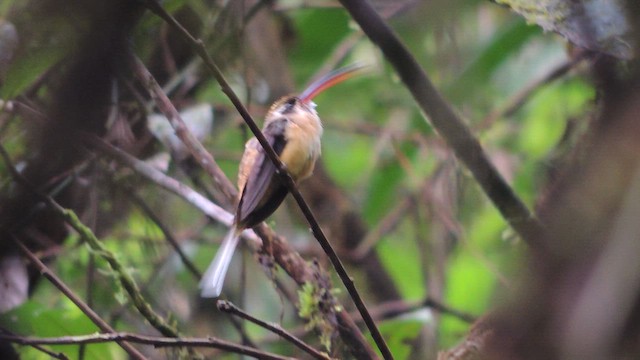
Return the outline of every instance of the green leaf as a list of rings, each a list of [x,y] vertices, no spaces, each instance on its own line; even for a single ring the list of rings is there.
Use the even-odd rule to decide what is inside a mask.
[[[495,277],[490,272],[482,261],[467,252],[461,252],[452,261],[447,273],[447,289],[445,298],[445,302],[456,309],[475,314],[481,314],[486,310],[495,284]],[[468,330],[469,324],[450,316],[442,317],[441,328],[441,346],[445,347],[449,347],[456,343],[464,333]]]
[[[64,47],[50,46],[40,48],[26,54],[24,57],[16,59],[11,65],[7,74],[6,80],[0,90],[0,98],[7,99],[13,98],[19,94],[34,82],[48,69],[57,63],[63,58],[67,51]]]
[[[415,313],[395,319],[382,322],[378,326],[381,333],[391,352],[396,360],[401,360],[410,358],[412,348],[411,344],[417,337],[428,318]],[[371,334],[367,334],[370,344],[375,345],[370,335]]]
[[[557,145],[564,131],[567,119],[582,115],[588,107],[587,103],[595,97],[593,88],[582,81],[576,80],[561,83],[546,87],[537,93],[526,106],[523,124],[519,139],[520,148],[528,155],[536,159],[546,156],[553,147]]]
[[[425,294],[424,281],[422,271],[422,262],[419,254],[421,250],[418,248],[413,231],[396,231],[394,234],[383,238],[376,247],[377,252],[386,269],[394,280],[395,285],[402,294],[403,298],[411,300],[415,300],[423,298]],[[409,228],[408,224],[405,224],[404,229]]]

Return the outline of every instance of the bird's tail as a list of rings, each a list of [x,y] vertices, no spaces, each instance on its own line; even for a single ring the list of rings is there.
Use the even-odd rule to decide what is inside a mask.
[[[218,297],[221,293],[227,271],[240,238],[241,231],[237,230],[233,225],[225,237],[215,257],[209,266],[202,278],[199,285],[201,292],[201,296],[207,298],[213,298]]]

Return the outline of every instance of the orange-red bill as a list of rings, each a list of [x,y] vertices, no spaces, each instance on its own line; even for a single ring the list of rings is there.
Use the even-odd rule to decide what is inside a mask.
[[[353,64],[342,68],[334,70],[315,81],[302,92],[299,97],[300,101],[305,102],[311,101],[316,96],[323,91],[356,75],[358,71],[362,70],[365,66],[361,64]]]

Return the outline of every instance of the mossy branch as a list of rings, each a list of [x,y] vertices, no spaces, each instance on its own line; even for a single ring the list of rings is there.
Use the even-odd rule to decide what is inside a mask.
[[[92,250],[106,261],[113,271],[120,284],[130,296],[132,302],[136,308],[145,319],[164,336],[173,337],[178,337],[179,333],[175,328],[166,322],[162,316],[158,315],[144,298],[138,286],[130,272],[121,262],[114,253],[107,249],[103,244],[96,236],[91,229],[82,223],[74,211],[62,207],[51,199],[51,204],[63,217],[67,223],[73,227],[80,236],[89,246]]]

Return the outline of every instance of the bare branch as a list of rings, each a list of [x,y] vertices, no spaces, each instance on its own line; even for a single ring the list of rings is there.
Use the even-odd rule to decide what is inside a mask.
[[[65,354],[61,352],[57,353],[54,352],[47,349],[41,345],[37,344],[28,344],[33,348],[46,354],[52,358],[56,359],[65,360],[69,360],[69,357]],[[11,336],[17,336],[16,334],[4,328],[0,327],[0,336],[4,335]]]
[[[396,300],[383,303],[373,309],[372,312],[375,315],[376,319],[386,319],[396,317],[400,315],[415,311],[425,307],[437,312],[454,317],[466,323],[473,323],[476,319],[476,317],[470,314],[453,308],[429,297],[427,297],[419,302],[407,302],[403,300]]]
[[[36,344],[47,345],[55,345],[86,344],[112,342],[122,342],[124,341],[161,347],[201,347],[216,348],[235,353],[254,357],[258,359],[273,360],[293,360],[293,358],[276,355],[245,346],[240,345],[220,339],[212,337],[204,338],[181,338],[148,336],[129,333],[110,333],[108,334],[96,334],[86,335],[42,338],[0,334],[0,339],[23,345],[32,345]]]
[[[220,197],[216,200],[229,205],[234,205],[237,192],[235,188],[219,167],[212,156],[187,128],[179,113],[155,79],[149,72],[142,62],[136,57],[131,54],[130,59],[131,67],[134,73],[146,88],[160,110],[169,121],[176,134],[201,166],[217,184],[219,188],[225,196],[225,198]]]
[[[166,175],[159,170],[146,163],[107,143],[101,139],[92,135],[86,134],[87,135],[83,140],[87,145],[127,166],[154,183],[171,192],[179,196],[211,218],[218,222],[227,226],[231,226],[233,219],[233,215],[209,200],[188,186],[171,177]],[[244,230],[243,237],[250,240],[255,244],[261,244],[261,241],[252,230]]]

